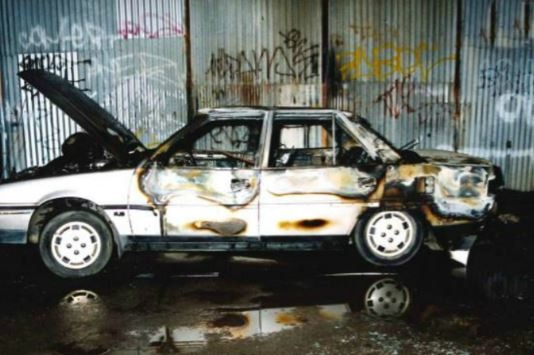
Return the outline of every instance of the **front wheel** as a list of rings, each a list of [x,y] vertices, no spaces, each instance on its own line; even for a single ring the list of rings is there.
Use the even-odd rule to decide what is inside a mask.
[[[363,218],[358,224],[356,228],[354,237],[356,246],[359,253],[365,260],[373,264],[381,266],[396,266],[404,264],[414,257],[420,249],[423,242],[423,228],[421,223],[408,212],[400,211],[378,211]]]
[[[39,246],[41,257],[44,263],[52,272],[61,277],[68,278],[75,278],[84,277],[96,274],[104,268],[110,259],[113,248],[112,236],[109,227],[99,216],[87,211],[69,211],[57,215],[47,223],[42,232]]]

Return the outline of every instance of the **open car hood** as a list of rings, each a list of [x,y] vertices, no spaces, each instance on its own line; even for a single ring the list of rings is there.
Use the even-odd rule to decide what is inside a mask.
[[[21,78],[34,87],[69,116],[110,153],[116,158],[119,163],[126,163],[130,162],[147,150],[143,144],[138,140],[134,134],[95,101],[89,97],[67,80],[49,72],[42,70],[33,69],[20,72],[18,74]]]

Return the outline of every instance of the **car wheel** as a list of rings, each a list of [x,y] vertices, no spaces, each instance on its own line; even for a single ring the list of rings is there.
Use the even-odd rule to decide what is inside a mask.
[[[379,211],[365,217],[358,223],[354,237],[356,246],[359,253],[365,260],[376,265],[383,266],[397,266],[405,263],[415,256],[421,247],[423,240],[423,231],[422,224],[414,217],[410,213],[402,211]]]
[[[104,268],[110,259],[113,248],[113,244],[111,232],[108,226],[99,216],[87,211],[69,211],[57,215],[48,222],[42,231],[39,246],[41,257],[44,263],[52,272],[61,277],[68,278],[75,278],[84,277],[96,274]]]

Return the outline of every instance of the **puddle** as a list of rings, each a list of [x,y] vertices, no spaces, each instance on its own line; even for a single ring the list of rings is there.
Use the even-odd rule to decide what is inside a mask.
[[[353,292],[343,295],[347,302],[339,303],[304,305],[291,305],[295,297],[288,297],[287,306],[283,307],[275,307],[261,306],[253,308],[249,307],[243,309],[229,307],[214,309],[214,314],[207,320],[203,320],[189,326],[181,326],[173,328],[161,327],[150,337],[149,346],[158,348],[165,344],[172,343],[178,349],[185,348],[189,349],[202,347],[213,341],[235,341],[249,338],[262,337],[311,325],[323,325],[330,328],[343,325],[352,313],[361,311],[372,317],[379,318],[399,318],[405,314],[411,304],[410,290],[406,285],[390,276],[380,278],[375,275],[371,278],[360,276],[355,280],[358,286],[366,285],[366,287],[355,287],[344,281],[345,289]],[[294,292],[300,294],[309,301],[314,299],[317,293],[313,292],[301,294],[301,290],[298,286],[293,289],[286,288],[284,295],[288,296]],[[272,294],[264,297],[262,303],[269,304],[269,300],[277,302],[277,295]],[[321,286],[329,280],[318,280]],[[333,288],[333,296],[340,291]],[[200,293],[193,293],[188,296],[198,295]]]

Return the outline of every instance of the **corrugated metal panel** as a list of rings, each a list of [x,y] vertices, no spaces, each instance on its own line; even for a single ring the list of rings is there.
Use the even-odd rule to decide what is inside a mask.
[[[464,3],[464,30],[462,52],[462,103],[467,109],[464,116],[465,138],[460,150],[475,155],[487,157],[504,169],[507,187],[524,190],[534,190],[534,132],[534,26],[534,2],[519,0],[500,0],[496,1],[472,0]]]
[[[227,105],[283,105],[318,106],[321,101],[321,0],[273,1],[251,0],[199,0],[191,2],[191,35],[192,71],[197,103],[199,107]]]
[[[61,75],[73,82],[122,121],[148,146],[153,146],[187,122],[187,108],[185,90],[186,67],[185,52],[184,4],[182,0],[101,0],[89,2],[81,0],[26,1],[2,0],[0,4],[1,24],[0,71],[3,75],[2,122],[2,139],[4,171],[20,170],[26,167],[45,163],[59,155],[61,144],[67,136],[79,129],[72,121],[47,102],[40,94],[17,78],[16,72],[28,68],[43,68]]]
[[[330,47],[329,64],[330,106],[354,111],[369,119],[374,126],[397,145],[401,145],[415,138],[421,139],[420,147],[453,146],[457,121],[454,117],[455,109],[453,97],[455,72],[455,23],[457,11],[455,1],[445,0],[434,1],[418,0],[395,1],[379,0],[331,0],[329,10],[329,37]]]

